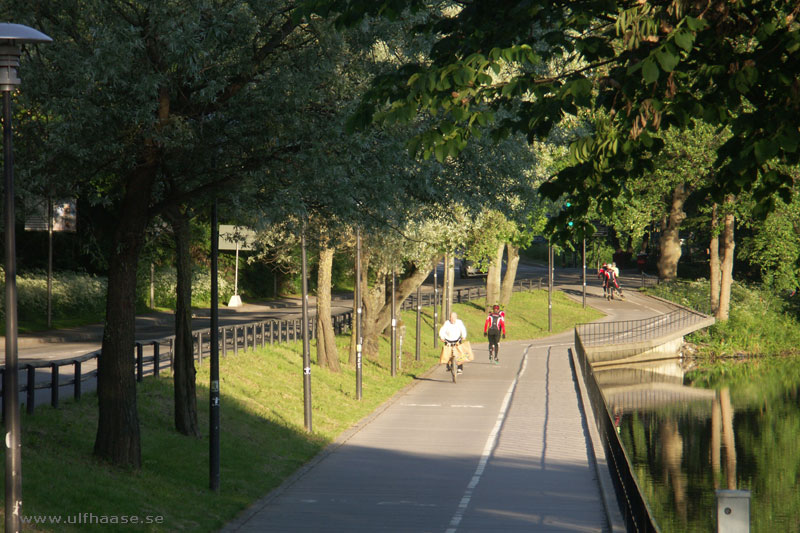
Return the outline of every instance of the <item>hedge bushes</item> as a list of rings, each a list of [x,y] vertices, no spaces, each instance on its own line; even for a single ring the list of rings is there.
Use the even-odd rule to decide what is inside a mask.
[[[75,319],[77,317],[100,317],[104,316],[107,282],[105,278],[82,273],[66,272],[59,272],[52,279],[52,316],[54,321]],[[21,323],[46,324],[47,312],[47,275],[43,272],[28,272],[17,275],[18,318]],[[5,321],[5,298],[0,300],[0,317]],[[1,290],[5,291],[5,278],[3,273]]]
[[[107,279],[101,276],[74,272],[58,272],[53,274],[52,287],[52,320],[55,327],[101,322],[105,314]],[[17,274],[18,318],[21,330],[34,330],[46,328],[47,320],[47,272],[33,271]],[[162,308],[175,309],[176,275],[174,269],[156,271],[154,281],[155,305]],[[208,306],[210,301],[210,273],[207,269],[199,267],[193,271],[193,306]],[[150,272],[140,272],[137,287],[137,312],[144,312],[150,307]],[[221,305],[233,295],[233,284],[220,277],[219,286]],[[5,299],[0,297],[0,320],[5,321]],[[0,268],[0,290],[5,291],[5,273]]]

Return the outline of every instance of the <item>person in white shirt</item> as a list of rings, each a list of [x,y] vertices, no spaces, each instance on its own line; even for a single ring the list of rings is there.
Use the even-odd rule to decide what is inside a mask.
[[[451,344],[456,344],[465,340],[467,336],[467,332],[462,320],[461,321],[457,316],[456,312],[451,312],[449,320],[443,324],[439,331],[439,337],[444,343]],[[458,364],[458,373],[463,373],[463,364]]]

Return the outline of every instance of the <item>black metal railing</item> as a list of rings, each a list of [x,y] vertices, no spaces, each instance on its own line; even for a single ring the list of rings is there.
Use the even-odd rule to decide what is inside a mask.
[[[20,390],[25,393],[25,403],[28,414],[34,412],[36,391],[49,389],[51,406],[59,407],[61,388],[71,386],[73,399],[80,399],[84,382],[97,376],[97,368],[85,370],[85,363],[94,363],[102,351],[97,350],[78,357],[54,361],[38,361],[20,365],[20,371],[27,373]],[[272,319],[257,322],[220,326],[220,351],[223,357],[230,351],[237,354],[239,349],[254,349],[260,344],[261,348],[269,344],[292,342],[301,340],[302,319],[291,318],[282,320]],[[137,381],[142,381],[145,375],[159,376],[162,369],[168,367],[172,371],[174,356],[174,335],[157,339],[136,341],[131,362]],[[210,353],[210,328],[193,331],[195,361],[202,363],[204,356]],[[345,333],[352,325],[352,310],[332,316],[334,328],[337,334]],[[309,318],[309,330],[312,340],[316,334],[316,318]],[[0,367],[0,384],[4,370]],[[65,368],[71,371],[62,375]]]
[[[608,409],[592,368],[586,357],[584,347],[576,328],[575,337],[576,352],[591,406],[605,453],[621,512],[625,521],[626,530],[647,533],[660,531],[633,472],[632,465],[620,440],[611,414]]]
[[[453,303],[464,303],[469,301],[478,300],[486,297],[487,292],[485,286],[479,286],[475,287],[454,288]],[[542,290],[544,281],[544,287],[546,290],[546,278],[528,278],[516,280],[512,288],[513,292],[528,291],[535,289]],[[401,304],[400,310],[414,309],[416,306],[416,294],[411,293]],[[433,293],[422,293],[420,296],[421,306],[427,306],[434,305],[434,297]],[[441,304],[443,297],[441,289],[436,297],[436,305]]]
[[[685,308],[679,308],[669,313],[645,319],[609,322],[584,323],[576,325],[576,334],[579,334],[584,346],[614,345],[653,340],[683,330],[692,325],[708,320],[708,316],[696,311]]]
[[[97,368],[86,369],[85,366],[93,365],[102,351],[98,350],[78,357],[54,361],[39,361],[20,365],[20,371],[27,373],[20,390],[25,393],[25,403],[28,414],[34,412],[36,391],[50,389],[50,405],[58,408],[61,388],[72,386],[72,398],[80,399],[84,382],[97,376]],[[277,344],[300,341],[302,337],[302,318],[289,318],[285,319],[269,319],[255,322],[221,326],[219,330],[220,354],[225,358],[230,350],[236,355],[240,349],[245,350]],[[161,370],[167,367],[172,371],[174,355],[174,334],[163,338],[137,341],[131,363],[138,382],[147,375],[159,377]],[[204,357],[211,352],[210,339],[210,327],[193,331],[195,360],[201,364]],[[485,287],[457,288],[454,293],[454,302],[461,303],[486,297]],[[353,311],[347,311],[332,315],[333,327],[336,334],[346,334],[353,326]],[[542,278],[516,280],[513,291],[542,289]],[[401,303],[401,309],[412,309],[416,307],[416,295],[412,294]],[[433,293],[422,293],[421,306],[433,306]],[[316,317],[310,317],[308,326],[311,340],[316,338]],[[5,368],[0,368],[0,396],[2,393],[2,376]],[[441,304],[442,298],[441,291],[436,301]],[[72,372],[62,374],[62,370],[67,368]]]

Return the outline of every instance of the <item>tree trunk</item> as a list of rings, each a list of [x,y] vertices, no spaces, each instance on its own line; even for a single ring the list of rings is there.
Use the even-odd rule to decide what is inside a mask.
[[[177,206],[168,210],[165,214],[172,227],[176,248],[176,270],[177,278],[175,324],[175,338],[173,358],[174,388],[174,421],[176,430],[184,435],[193,436],[200,436],[197,413],[196,386],[196,371],[194,363],[194,348],[191,319],[192,269],[190,249],[191,237],[190,217],[184,209]]]
[[[729,490],[737,490],[737,477],[736,479],[737,462],[735,446],[735,439],[733,423],[734,419],[734,411],[730,397],[730,390],[726,387],[720,390],[720,404],[722,427],[722,444],[725,450],[726,461],[725,465],[727,484]]]
[[[660,243],[660,257],[658,262],[659,278],[667,280],[671,280],[677,278],[677,267],[681,254],[681,247],[679,235],[680,225],[686,217],[683,206],[690,192],[682,182],[674,188],[669,213],[662,223],[662,229]]]
[[[497,248],[496,255],[489,266],[486,281],[487,293],[485,305],[487,312],[491,309],[493,305],[499,303],[503,253],[505,248],[505,242],[501,242]]]
[[[665,476],[669,480],[672,487],[674,507],[679,517],[685,520],[687,515],[688,503],[687,484],[682,470],[684,442],[678,424],[673,420],[662,422],[660,439],[661,445],[661,455]]]
[[[378,322],[377,318],[385,304],[386,298],[386,292],[385,275],[379,272],[375,281],[371,287],[366,286],[363,295],[363,315],[362,322],[363,344],[362,348],[364,356],[375,356],[378,352],[380,334],[382,333],[383,328],[378,326]]]
[[[734,250],[735,246],[734,237],[734,230],[735,218],[732,211],[734,199],[733,196],[729,196],[726,200],[728,211],[724,218],[722,236],[720,289],[719,306],[716,316],[718,320],[724,321],[728,319],[729,315],[731,292],[732,284],[733,280],[732,276],[734,259]]]
[[[323,238],[320,243],[317,290],[317,332],[316,336],[317,362],[321,368],[326,368],[334,372],[339,372],[339,362],[331,316],[331,278],[334,249],[328,245],[327,239]]]
[[[647,253],[648,247],[649,247],[650,235],[649,231],[644,233],[642,240],[641,248],[641,252]]]
[[[712,404],[711,429],[711,455],[712,477],[715,489],[719,489],[719,482],[721,467],[721,417],[720,394],[718,390]]]
[[[518,267],[520,259],[519,252],[519,247],[509,243],[506,244],[508,258],[506,271],[502,281],[500,301],[501,308],[509,305],[512,295]]]
[[[96,456],[117,466],[137,468],[141,467],[141,443],[136,398],[136,384],[132,365],[135,339],[135,311],[137,272],[138,261],[148,220],[148,210],[156,169],[154,162],[155,154],[151,152],[148,164],[135,169],[127,181],[125,193],[119,209],[118,225],[115,232],[114,246],[111,251],[109,261],[106,316],[101,355],[98,359],[98,380],[97,389],[99,409],[98,424],[94,450]]]
[[[712,314],[717,315],[720,301],[720,278],[721,270],[719,254],[719,231],[718,206],[715,202],[712,207],[711,220],[711,238],[709,248],[709,266],[710,270],[709,274],[710,288],[710,306]]]
[[[391,303],[386,301],[385,290],[385,276],[377,276],[380,281],[367,291],[369,295],[365,300],[364,335],[364,349],[366,354],[373,356],[378,353],[379,338],[382,332],[391,325]],[[423,283],[430,273],[431,269],[416,269],[406,278],[401,281],[396,290],[396,312],[398,312],[403,301]],[[438,259],[432,265],[438,263]]]

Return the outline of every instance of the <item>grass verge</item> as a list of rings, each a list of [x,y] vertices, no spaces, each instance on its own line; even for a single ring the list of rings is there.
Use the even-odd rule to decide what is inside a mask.
[[[783,356],[800,354],[800,326],[797,297],[788,298],[757,285],[733,282],[729,318],[726,322],[718,322],[713,326],[689,335],[686,340],[697,345],[699,359],[710,361],[720,358],[734,356]],[[709,281],[704,279],[693,281],[682,281],[663,284],[647,289],[647,293],[655,295],[698,310],[710,315],[709,300]]]
[[[172,380],[148,378],[138,386],[138,407],[142,441],[143,468],[135,472],[118,469],[97,461],[91,455],[97,423],[97,396],[88,394],[79,402],[64,401],[60,410],[42,406],[31,416],[22,414],[24,516],[45,519],[45,523],[26,525],[25,531],[215,531],[257,499],[268,493],[339,435],[439,361],[433,346],[432,310],[428,308],[422,313],[421,362],[414,361],[415,312],[404,312],[401,318],[406,326],[401,369],[396,378],[389,377],[389,342],[383,339],[378,357],[363,361],[363,401],[355,400],[355,370],[347,362],[348,336],[337,338],[343,370],[335,374],[312,366],[313,435],[304,431],[301,343],[292,343],[221,358],[221,487],[218,495],[208,490],[208,363],[198,367],[198,416],[203,435],[197,439],[179,435],[172,430]],[[516,294],[507,309],[509,340],[547,336],[547,294],[543,290]],[[600,316],[595,310],[586,310],[557,292],[553,303],[554,333]],[[470,340],[481,343],[484,317],[482,301],[454,306],[468,328]],[[121,524],[134,518],[149,524]]]

